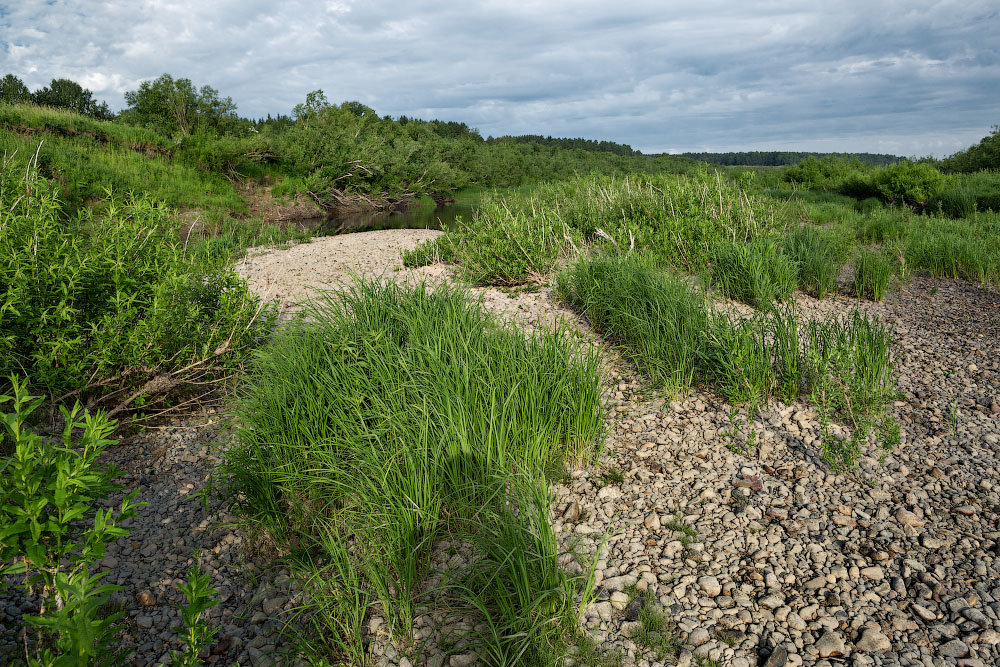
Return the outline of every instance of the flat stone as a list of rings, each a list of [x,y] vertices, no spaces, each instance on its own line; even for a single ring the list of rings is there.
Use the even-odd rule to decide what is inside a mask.
[[[777,646],[772,652],[765,663],[765,667],[784,667],[788,661],[788,654],[786,649],[782,646]]]
[[[784,601],[783,597],[777,594],[770,594],[759,600],[758,604],[762,607],[769,610],[773,610],[783,605]]]
[[[697,628],[691,632],[688,638],[688,643],[695,647],[700,646],[706,643],[710,640],[710,634],[705,628]]]
[[[969,652],[969,647],[962,641],[958,639],[953,639],[939,647],[938,651],[940,655],[948,657],[959,658],[967,656]]]
[[[703,576],[698,579],[699,586],[706,596],[713,598],[721,594],[722,588],[718,579],[714,576]]]
[[[856,642],[855,647],[858,651],[866,652],[883,653],[889,651],[892,645],[889,639],[880,629],[874,628],[866,628],[863,633],[860,639]]]
[[[901,508],[895,513],[895,517],[898,522],[904,525],[916,528],[917,527],[923,527],[926,523],[912,512]]]
[[[934,612],[920,605],[911,602],[911,610],[922,620],[926,622],[931,622],[936,620],[937,616]]]
[[[871,567],[867,567],[860,570],[861,575],[868,579],[876,581],[880,581],[884,579],[884,572],[882,568],[877,566],[873,566]]]
[[[846,650],[843,638],[840,634],[832,631],[826,631],[817,641],[815,645],[818,651],[819,656],[823,658],[841,656],[845,654]]]

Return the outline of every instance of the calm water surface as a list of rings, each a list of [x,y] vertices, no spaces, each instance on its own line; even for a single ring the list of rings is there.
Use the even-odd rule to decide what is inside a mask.
[[[454,224],[458,217],[467,222],[471,221],[474,206],[469,203],[456,203],[438,207],[426,206],[416,206],[398,211],[378,213],[368,212],[343,215],[328,218],[320,222],[316,231],[318,235],[334,235],[348,233],[388,229],[444,229]]]

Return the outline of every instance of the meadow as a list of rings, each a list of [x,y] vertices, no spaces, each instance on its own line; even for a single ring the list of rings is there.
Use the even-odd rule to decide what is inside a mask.
[[[831,473],[855,474],[865,457],[885,458],[900,445],[901,427],[890,408],[898,395],[894,331],[863,306],[883,300],[916,276],[954,279],[992,290],[1000,280],[1000,176],[974,168],[975,148],[937,165],[912,160],[879,166],[811,157],[792,167],[718,170],[692,161],[524,141],[490,142],[463,132],[449,139],[432,123],[383,119],[366,109],[314,100],[289,129],[243,137],[221,133],[184,136],[27,105],[2,105],[0,199],[0,399],[4,428],[0,583],[19,587],[37,611],[23,615],[30,664],[96,664],[114,654],[123,611],[109,608],[115,588],[103,584],[95,566],[144,512],[130,498],[109,509],[98,500],[114,492],[117,473],[98,459],[115,438],[195,405],[219,406],[231,433],[216,481],[244,533],[264,536],[306,593],[288,621],[289,649],[313,663],[366,664],[375,660],[364,630],[377,615],[400,651],[421,660],[426,649],[414,632],[424,619],[468,619],[445,651],[493,665],[613,664],[617,658],[596,648],[581,623],[596,595],[594,574],[601,551],[570,550],[554,529],[554,485],[600,461],[612,422],[607,367],[618,359],[642,379],[642,390],[670,401],[698,389],[752,418],[777,405],[810,407],[823,431],[813,448]],[[420,196],[444,199],[469,183],[486,189],[473,215],[399,258],[409,269],[444,262],[453,276],[449,286],[408,285],[363,276],[307,305],[299,317],[279,326],[273,312],[232,268],[249,247],[306,239],[306,234],[249,215],[243,188],[249,181],[279,197],[307,196],[318,208],[365,203],[377,207]],[[551,291],[579,326],[546,324],[527,332],[486,312],[470,291],[474,287]],[[196,557],[181,590],[186,601],[173,664],[199,664],[214,635],[205,618],[214,594]],[[801,293],[817,301],[849,296],[851,308],[824,318],[807,318],[794,304]],[[433,564],[443,543],[455,554],[446,573]],[[192,214],[209,223],[193,232]]]

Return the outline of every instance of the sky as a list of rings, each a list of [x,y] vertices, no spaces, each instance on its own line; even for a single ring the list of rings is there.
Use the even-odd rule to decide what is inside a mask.
[[[693,0],[688,2],[611,0],[406,0],[0,0],[0,73],[13,72],[34,90],[59,76],[75,80],[117,109],[124,105],[123,93],[163,73],[210,85],[234,100],[242,116],[287,113],[312,90],[322,89],[331,101],[358,100],[385,115],[464,121],[485,135],[534,134],[612,140],[646,152],[794,150],[892,153],[907,156],[946,155],[977,142],[1000,122],[1000,1],[842,0]]]

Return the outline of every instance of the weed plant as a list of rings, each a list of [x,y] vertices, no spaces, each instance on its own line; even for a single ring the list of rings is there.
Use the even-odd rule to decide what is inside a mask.
[[[759,238],[740,243],[726,242],[715,246],[711,268],[713,280],[725,296],[758,308],[769,308],[777,301],[783,301],[789,298],[797,285],[798,269],[794,261],[780,252],[776,243],[772,239]]]
[[[59,440],[39,436],[26,426],[33,412],[41,405],[41,398],[29,395],[26,386],[16,377],[10,377],[11,395],[0,395],[0,406],[11,402],[13,412],[0,412],[0,438],[10,441],[12,454],[0,458],[0,571],[0,590],[4,589],[10,575],[17,575],[29,599],[38,604],[37,613],[22,617],[29,628],[25,646],[33,665],[89,664],[113,660],[117,652],[112,643],[122,611],[105,616],[100,611],[119,587],[101,583],[104,574],[92,574],[91,570],[104,556],[106,544],[130,534],[123,524],[135,514],[134,493],[126,496],[118,508],[102,509],[97,502],[119,487],[113,483],[118,471],[98,465],[97,459],[109,443],[115,424],[100,413],[90,414],[77,405],[73,410],[61,409],[66,424]]]
[[[348,291],[328,295],[255,357],[235,409],[239,446],[228,455],[227,468],[233,492],[246,519],[266,529],[300,564],[314,594],[301,622],[318,630],[308,645],[356,662],[365,653],[358,628],[374,606],[385,617],[398,640],[408,642],[434,542],[446,536],[471,545],[469,566],[452,587],[464,608],[491,629],[469,638],[483,656],[542,655],[560,642],[567,628],[562,617],[576,608],[578,582],[555,569],[556,542],[547,522],[549,500],[540,475],[556,461],[589,457],[602,429],[601,384],[596,358],[573,343],[565,331],[553,330],[528,337],[494,322],[460,290],[400,287],[396,283],[358,280]]]

